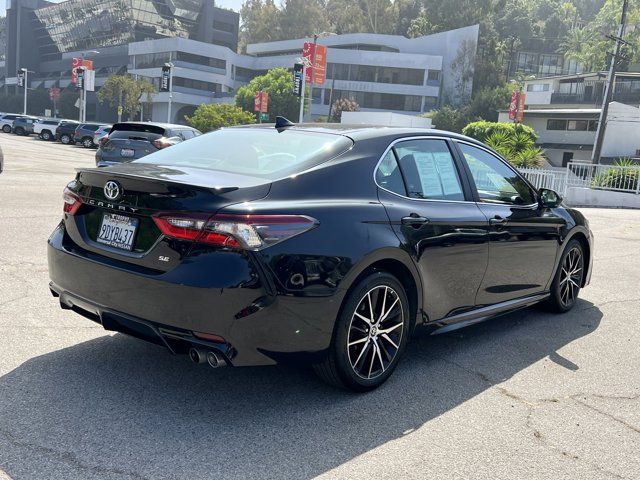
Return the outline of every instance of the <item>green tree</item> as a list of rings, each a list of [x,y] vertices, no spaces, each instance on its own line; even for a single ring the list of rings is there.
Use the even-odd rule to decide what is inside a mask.
[[[237,106],[228,104],[202,104],[197,108],[192,116],[185,116],[185,119],[190,125],[204,133],[209,131],[218,129],[223,127],[255,123],[255,117],[252,113],[248,112]]]
[[[122,112],[125,117],[130,119],[136,115],[140,110],[141,106],[140,101],[147,101],[149,95],[155,93],[155,87],[148,80],[140,78],[135,79],[128,75],[113,75],[108,77],[98,94],[99,103],[107,103],[112,107],[122,107]]]
[[[482,142],[486,142],[489,137],[495,133],[503,134],[509,137],[513,137],[517,134],[528,138],[527,145],[534,144],[538,140],[538,136],[532,128],[523,124],[503,122],[476,121],[469,124],[462,129],[462,133],[467,136],[474,138]],[[519,142],[524,141],[520,138]]]
[[[265,91],[269,93],[268,108],[269,121],[274,122],[276,116],[283,116],[293,121],[298,118],[299,108],[299,98],[293,94],[293,75],[288,69],[279,67],[270,70],[264,75],[253,78],[247,85],[238,88],[235,99],[235,104],[246,111],[253,111],[255,92],[260,91]]]
[[[490,121],[498,121],[498,110],[508,108],[511,96],[512,89],[507,86],[501,86],[492,88],[487,87],[475,92],[467,109],[467,113],[470,118],[479,118]]]
[[[247,0],[243,4],[240,10],[242,21],[240,33],[240,37],[241,50],[245,49],[247,44],[280,40],[279,11],[273,0]]]
[[[79,99],[79,95],[78,91],[73,88],[67,88],[62,91],[59,99],[57,103],[57,107],[59,111],[61,118],[72,119],[78,119],[79,110],[75,105]]]

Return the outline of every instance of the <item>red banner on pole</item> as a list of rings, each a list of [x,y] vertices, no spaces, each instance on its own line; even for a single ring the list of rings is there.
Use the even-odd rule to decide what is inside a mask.
[[[261,101],[260,108],[261,106],[260,112],[263,113],[267,113],[268,111],[268,92],[264,91],[262,92],[261,93]]]
[[[258,91],[256,91],[254,97],[254,112],[261,112],[262,106],[262,92]]]
[[[327,46],[315,44],[311,42],[305,42],[303,48],[303,57],[308,59],[310,66],[306,68],[306,82],[311,83],[313,79],[314,84],[319,85],[324,84],[326,77]]]
[[[522,92],[519,92],[518,105],[517,122],[522,123],[524,110],[525,108],[525,99],[526,95],[524,91],[520,91]]]
[[[77,83],[77,68],[81,66],[85,67],[85,69],[89,70],[93,70],[93,60],[88,60],[81,58],[75,57],[72,59],[71,80],[72,85]]]
[[[518,91],[514,90],[512,94],[512,98],[509,107],[509,119],[513,121],[514,120],[516,119],[517,110],[518,106]]]

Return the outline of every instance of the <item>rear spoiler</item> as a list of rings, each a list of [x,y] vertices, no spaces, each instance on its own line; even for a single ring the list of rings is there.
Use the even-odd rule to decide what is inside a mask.
[[[201,182],[182,182],[170,179],[160,178],[144,175],[119,172],[112,172],[113,177],[124,177],[128,178],[141,179],[155,183],[174,185],[200,188],[211,191],[212,193],[219,194],[228,193],[239,189],[239,187],[219,187]],[[77,168],[75,169],[78,174],[86,173],[91,174],[98,174],[103,175],[107,172],[103,168]]]

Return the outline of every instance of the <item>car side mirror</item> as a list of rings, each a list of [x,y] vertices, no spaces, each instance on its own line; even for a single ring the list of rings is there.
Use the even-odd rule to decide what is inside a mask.
[[[542,188],[539,190],[540,202],[540,206],[547,208],[554,208],[559,206],[562,201],[562,197],[556,192],[550,189]]]

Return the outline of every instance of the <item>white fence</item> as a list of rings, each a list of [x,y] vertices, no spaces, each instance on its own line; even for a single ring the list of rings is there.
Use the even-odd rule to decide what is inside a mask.
[[[570,162],[565,169],[548,169],[522,168],[518,170],[537,188],[549,188],[565,196],[568,188],[577,187],[640,194],[640,166],[623,166],[592,164],[577,162]]]

